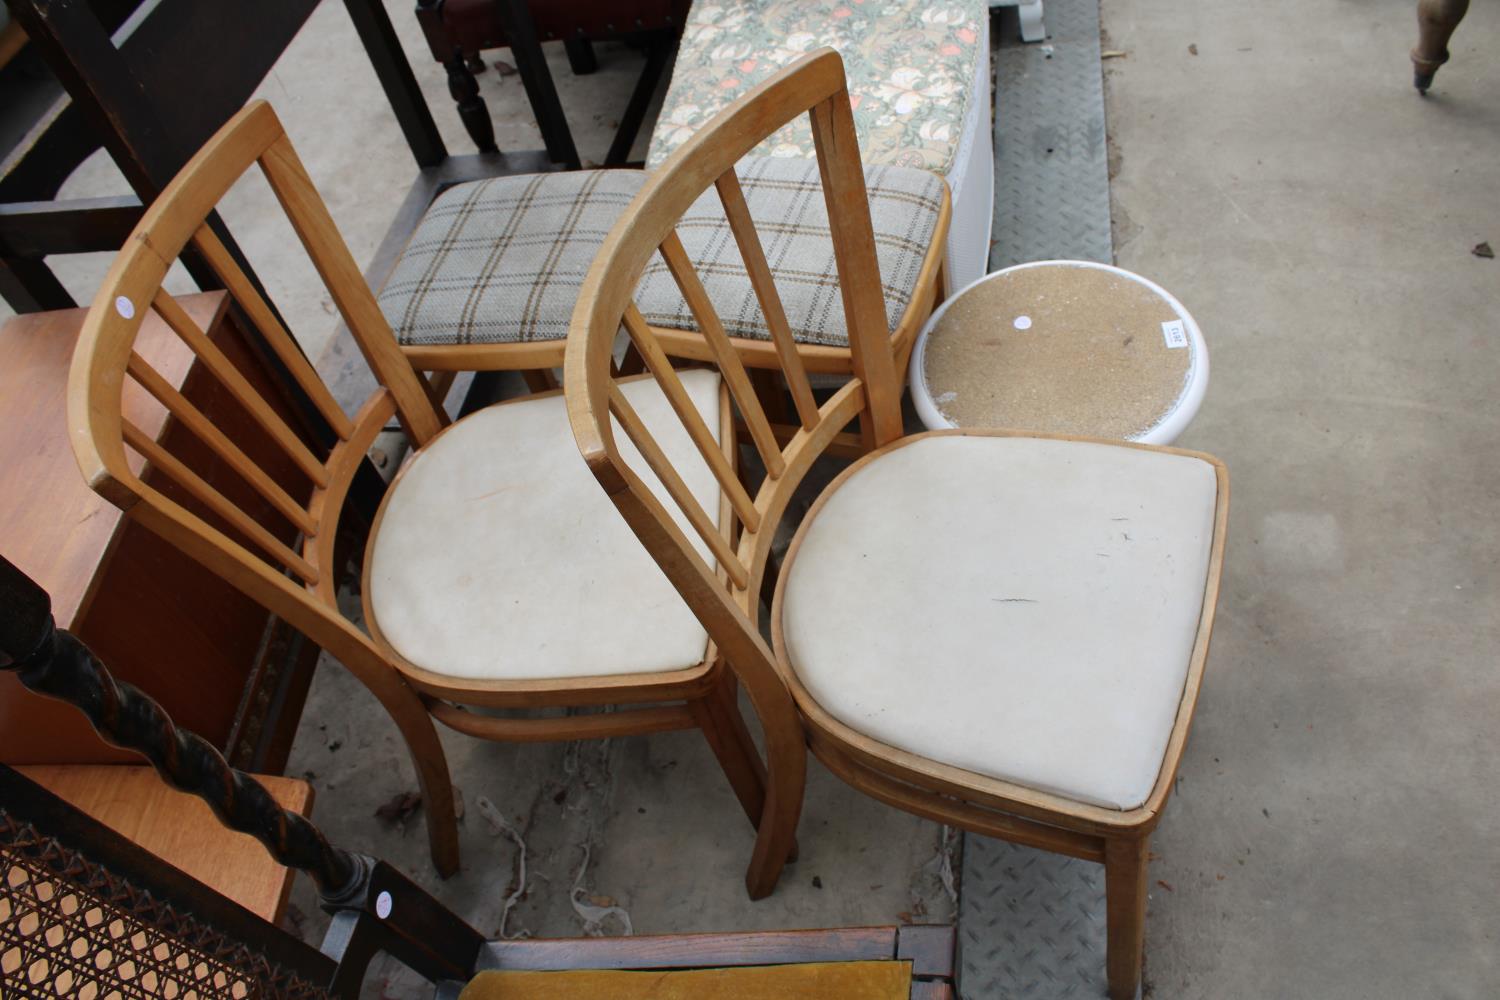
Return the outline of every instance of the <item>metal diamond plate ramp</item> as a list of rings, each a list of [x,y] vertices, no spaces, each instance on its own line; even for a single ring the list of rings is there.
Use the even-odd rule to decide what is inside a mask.
[[[1100,865],[974,835],[965,836],[959,914],[961,965],[959,987],[964,1000],[1056,1000],[1060,998],[1098,998],[1106,996],[1104,870]]]
[[[1045,19],[1050,37],[1042,44],[1021,45],[1008,27],[996,32],[995,222],[990,270],[1029,260],[1067,258],[1113,263],[1098,0],[1045,0]],[[1050,1000],[1106,996],[1104,872],[1102,866],[978,836],[965,836],[959,909],[960,993],[965,1000]]]
[[[995,121],[995,211],[990,270],[1029,260],[1067,258],[1113,263],[1098,0],[1045,0],[1045,21],[1049,34],[1044,43],[1024,45],[1006,27],[992,34],[999,43],[993,58],[996,74]],[[997,17],[1014,17],[1012,11],[1001,11]]]

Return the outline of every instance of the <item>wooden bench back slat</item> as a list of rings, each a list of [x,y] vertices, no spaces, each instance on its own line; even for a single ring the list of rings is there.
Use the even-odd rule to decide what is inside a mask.
[[[341,440],[347,440],[353,432],[353,425],[273,310],[212,230],[205,224],[194,235],[193,242],[276,354]]]
[[[174,455],[129,421],[122,421],[124,441],[159,471],[184,489],[197,500],[256,545],[263,553],[294,573],[305,583],[315,586],[319,578],[317,570],[283,543]]]
[[[259,164],[339,312],[379,382],[391,391],[396,401],[398,413],[414,447],[422,447],[444,427],[447,417],[434,402],[425,381],[402,351],[369,286],[289,140],[282,134],[260,155]]]

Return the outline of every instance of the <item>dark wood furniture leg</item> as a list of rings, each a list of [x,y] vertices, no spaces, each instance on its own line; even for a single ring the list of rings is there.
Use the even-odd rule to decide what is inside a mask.
[[[564,46],[569,62],[571,70],[575,75],[590,75],[598,70],[598,62],[591,43],[587,38],[579,37],[564,40]]]
[[[674,39],[663,37],[654,37],[647,42],[647,60],[630,98],[604,162],[606,168],[625,165],[643,123],[649,104],[676,44]]]
[[[461,121],[480,153],[497,152],[491,119],[474,74],[485,69],[477,51],[465,52],[460,44],[445,45],[439,41],[449,38],[444,23],[444,0],[417,0],[415,15],[447,72],[448,90],[454,101]],[[379,20],[367,8],[359,9],[369,0],[345,0],[352,16],[373,23]],[[403,81],[387,80],[382,72],[382,83],[390,96],[394,84],[399,90]],[[361,34],[367,49],[373,51],[370,40],[365,40],[362,28]],[[421,162],[421,166],[431,166],[433,162]]]
[[[480,93],[478,82],[462,51],[456,47],[444,64],[447,74],[448,87],[463,125],[481,153],[499,151],[495,141],[492,121],[487,106]]]
[[[388,14],[377,0],[345,0],[345,7],[418,165],[422,168],[436,167],[448,158],[448,152],[410,66],[403,53]],[[420,22],[425,7],[433,6],[431,0],[422,0],[417,10]]]
[[[1418,0],[1419,42],[1410,54],[1414,69],[1414,85],[1424,97],[1432,83],[1437,69],[1449,60],[1448,41],[1469,8],[1469,0]]]
[[[516,65],[550,158],[568,169],[580,169],[581,162],[541,46],[526,0],[496,0],[495,8],[510,46]]]
[[[18,313],[37,312],[74,308],[77,304],[43,260],[0,256],[0,296]]]

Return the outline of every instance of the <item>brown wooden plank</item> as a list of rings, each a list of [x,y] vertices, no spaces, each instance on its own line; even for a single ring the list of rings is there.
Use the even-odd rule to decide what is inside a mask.
[[[163,290],[159,290],[153,299],[152,307],[177,333],[203,366],[215,376],[265,432],[281,447],[311,481],[320,487],[327,487],[329,480],[326,468],[288,424],[275,411],[271,405],[219,348],[183,312],[179,303]]]
[[[150,767],[126,765],[31,765],[17,768],[20,772],[140,846],[273,923],[280,919],[294,873],[275,862],[255,838],[225,828],[198,797],[172,789]],[[307,817],[312,812],[313,788],[300,779],[257,776],[279,805]]]
[[[769,475],[774,479],[784,472],[784,459],[769,429],[769,423],[751,384],[743,362],[733,347],[697,272],[674,228],[660,244],[660,254],[698,324],[700,333],[713,350],[721,375],[725,379],[744,418],[751,438]]]
[[[741,523],[752,532],[758,529],[760,519],[753,500],[740,482],[721,444],[710,431],[689,397],[669,359],[661,349],[643,316],[632,301],[625,314],[624,324],[632,344],[637,348],[640,357],[655,377],[657,383],[724,491]]]
[[[287,546],[278,541],[268,530],[249,516],[169,451],[158,444],[128,420],[123,425],[125,441],[136,452],[146,457],[157,472],[165,474],[197,500],[283,567],[290,569],[307,583],[315,584],[319,578],[316,570]]]
[[[0,552],[50,594],[56,624],[82,634],[96,601],[96,568],[121,550],[120,538],[138,536],[116,507],[95,494],[82,479],[72,453],[66,425],[66,379],[74,344],[87,310],[75,309],[16,316],[0,327],[0,457],[6,483],[17,484],[0,507]],[[27,692],[12,673],[0,674],[0,759],[10,762],[32,760],[130,761],[135,756],[102,743],[76,708]],[[181,381],[193,359],[161,320],[148,316],[136,342],[167,379]],[[199,326],[212,326],[228,301],[223,291],[182,297],[180,303]],[[160,432],[166,414],[142,392],[126,394],[126,414],[151,432]],[[176,717],[213,739],[214,733],[203,714],[182,716],[169,696]],[[101,655],[115,652],[113,645],[85,636]],[[167,572],[184,558],[155,566],[156,573]],[[121,676],[141,684],[141,674],[126,669]],[[124,545],[122,554],[128,558],[141,546]],[[121,595],[114,593],[103,604],[118,604]]]
[[[488,942],[479,961],[483,968],[526,970],[604,969],[659,969],[892,959],[895,951],[896,927],[873,927],[840,929],[569,939],[504,940]]]
[[[208,226],[204,225],[195,234],[193,243],[208,261],[268,344],[340,439],[347,440],[353,430],[353,424],[340,407],[290,334],[218,237]]]

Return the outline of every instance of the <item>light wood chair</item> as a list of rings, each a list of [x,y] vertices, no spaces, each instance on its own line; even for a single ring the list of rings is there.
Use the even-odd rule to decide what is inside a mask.
[[[79,467],[93,488],[304,633],[358,677],[381,702],[405,738],[422,788],[434,862],[445,875],[458,866],[453,792],[433,719],[472,736],[505,741],[565,740],[697,728],[703,731],[752,823],[763,816],[765,769],[737,706],[735,681],[697,621],[598,491],[573,447],[562,394],[525,397],[478,411],[451,426],[397,342],[269,104],[258,102],[240,112],[196,155],[150,209],[110,270],[85,323],[69,378],[69,421]],[[381,386],[352,419],[343,412],[264,299],[204,223],[220,197],[257,163]],[[314,454],[161,287],[169,265],[190,242],[206,258],[340,437],[328,455]],[[143,319],[152,311],[162,318],[304,475],[298,484],[276,479],[249,456],[260,453],[244,440],[233,441],[159,376],[134,347]],[[343,505],[356,466],[391,417],[399,418],[415,450],[390,486],[369,531],[363,574],[364,631],[338,609],[336,544]],[[130,400],[154,399],[253,488],[266,516],[281,516],[303,543],[291,547],[121,414]],[[648,379],[623,388],[678,462],[693,453],[693,442],[673,427],[669,403]],[[786,688],[767,676],[750,685],[776,744],[802,749]],[[790,846],[763,833],[746,883],[753,896],[769,893]],[[715,380],[702,373],[688,388],[703,423],[729,428],[728,403]],[[468,711],[464,706],[520,710],[625,706],[615,711],[533,717]],[[181,489],[155,489],[140,471],[144,459]],[[693,480],[706,501],[715,491],[707,470]],[[717,515],[726,532],[712,544],[726,547],[731,520],[726,507]],[[714,461],[731,464],[729,439]]]
[[[779,682],[791,690],[814,753],[850,785],[896,807],[978,833],[1102,863],[1106,867],[1110,996],[1134,997],[1141,966],[1149,833],[1161,818],[1197,701],[1219,585],[1227,510],[1225,467],[1210,456],[1168,448],[1002,431],[948,431],[902,437],[898,375],[873,276],[873,254],[841,60],[823,49],[771,79],[681,147],[653,176],[607,240],[583,289],[568,346],[564,379],[575,438],[597,480],[740,674],[767,691]],[[735,161],[767,134],[806,111],[811,117],[834,238],[856,376],[824,402],[784,448],[775,444],[737,354],[719,337],[706,338],[767,471],[752,495],[715,458],[718,440],[698,427],[688,405],[675,406],[718,478],[740,530],[730,547],[653,441],[609,365],[621,321],[670,399],[681,399],[680,382],[631,299],[653,254],[670,256],[676,219],[711,184],[733,192]],[[761,635],[758,598],[772,540],[799,483],[845,425],[862,417],[881,447],[846,469],[817,499],[795,536],[776,584],[769,645]],[[802,776],[769,696],[757,708],[771,722],[768,803],[778,845],[791,843]],[[807,384],[797,353],[782,354],[789,384]],[[646,471],[669,486],[673,512],[645,482]],[[716,564],[698,554],[711,546]]]

